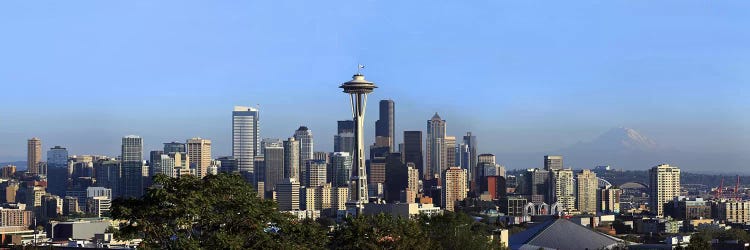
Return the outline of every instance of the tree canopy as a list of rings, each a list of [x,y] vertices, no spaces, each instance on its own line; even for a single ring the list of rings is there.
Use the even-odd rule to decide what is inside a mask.
[[[430,217],[424,216],[416,219],[396,218],[386,214],[351,217],[336,225],[326,219],[297,221],[290,215],[278,211],[275,202],[258,198],[253,188],[238,175],[218,174],[201,179],[190,176],[171,178],[163,175],[155,176],[153,185],[141,199],[119,199],[114,201],[111,213],[113,218],[122,221],[116,235],[120,238],[143,238],[142,248],[152,249],[337,249],[499,249],[501,244],[490,240],[491,228],[487,224],[479,222],[465,214],[447,212],[443,215]]]
[[[294,221],[289,215],[278,212],[273,201],[258,198],[256,192],[238,175],[221,174],[208,176],[202,179],[189,176],[175,178],[159,175],[154,178],[154,184],[141,199],[116,200],[112,207],[112,217],[123,221],[118,236],[128,238],[143,238],[144,248],[177,249],[198,249],[202,248],[219,249],[267,248],[304,249],[321,249],[327,244],[324,230],[311,221]]]

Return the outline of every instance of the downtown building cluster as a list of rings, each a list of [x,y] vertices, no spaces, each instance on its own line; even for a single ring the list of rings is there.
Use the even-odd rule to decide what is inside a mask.
[[[403,141],[396,141],[396,108],[394,100],[379,100],[374,135],[369,141],[375,142],[364,147],[362,125],[366,97],[375,85],[359,74],[341,86],[352,98],[353,120],[336,121],[337,129],[333,139],[333,151],[316,151],[313,129],[302,125],[286,138],[263,138],[261,131],[261,111],[258,107],[236,106],[231,111],[231,155],[213,157],[211,140],[199,137],[163,143],[163,148],[146,150],[140,136],[132,135],[121,137],[121,154],[115,157],[91,155],[69,155],[66,147],[56,146],[48,149],[46,162],[42,160],[42,139],[28,139],[27,171],[18,173],[14,166],[2,167],[3,188],[0,232],[27,232],[33,221],[49,221],[46,235],[31,230],[32,236],[59,238],[73,235],[53,233],[75,225],[55,220],[67,217],[93,218],[85,225],[98,229],[111,224],[106,219],[113,198],[141,198],[156,174],[177,178],[189,175],[200,178],[221,173],[238,174],[256,189],[258,197],[276,200],[279,210],[290,213],[301,219],[327,217],[339,219],[350,215],[384,213],[404,217],[440,214],[446,211],[458,211],[495,218],[509,225],[533,222],[540,218],[567,217],[579,224],[594,227],[613,222],[616,217],[638,234],[692,230],[700,225],[719,226],[734,223],[744,224],[750,222],[750,202],[734,199],[690,197],[680,186],[680,169],[666,164],[650,168],[648,183],[628,183],[616,186],[596,175],[611,171],[607,166],[590,169],[575,169],[565,166],[562,155],[545,155],[540,168],[531,168],[509,174],[495,155],[480,150],[477,136],[470,132],[458,137],[447,134],[448,122],[436,113],[426,121],[425,130],[400,131]],[[105,237],[92,234],[77,237]]]

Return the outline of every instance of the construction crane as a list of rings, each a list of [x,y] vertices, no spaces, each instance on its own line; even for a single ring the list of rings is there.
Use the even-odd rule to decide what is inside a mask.
[[[738,201],[742,200],[741,199],[741,197],[739,193],[740,176],[738,175],[737,174],[737,179],[736,184],[734,190],[734,199]]]

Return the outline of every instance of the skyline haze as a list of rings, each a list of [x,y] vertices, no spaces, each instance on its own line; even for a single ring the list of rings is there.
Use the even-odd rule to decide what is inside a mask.
[[[342,2],[328,3],[285,2],[281,4],[247,3],[150,2],[146,3],[49,3],[44,9],[24,1],[0,2],[0,26],[8,38],[0,42],[0,96],[0,162],[26,159],[26,140],[38,136],[42,141],[42,154],[57,144],[68,149],[70,154],[92,154],[119,155],[122,136],[134,134],[143,138],[143,151],[162,149],[162,143],[198,137],[212,140],[213,158],[232,155],[232,106],[260,106],[261,137],[286,139],[303,124],[315,133],[315,151],[332,151],[337,121],[351,119],[350,109],[341,104],[348,100],[336,87],[356,71],[356,64],[366,64],[364,73],[381,87],[370,96],[365,125],[365,146],[374,143],[377,100],[390,99],[395,102],[395,143],[403,142],[403,130],[425,131],[424,122],[437,112],[448,124],[447,135],[459,137],[470,131],[478,138],[480,153],[503,155],[539,154],[534,162],[509,164],[500,156],[497,162],[515,168],[541,167],[543,154],[553,154],[582,142],[595,141],[598,136],[616,127],[631,127],[663,147],[696,154],[727,155],[726,171],[746,171],[743,157],[750,146],[750,83],[750,33],[744,31],[750,19],[744,12],[747,2],[717,3],[674,1],[651,3],[616,1],[601,3],[548,3],[549,8],[538,9],[527,3]],[[702,168],[682,163],[676,165],[689,171]],[[663,162],[653,162],[642,171]]]

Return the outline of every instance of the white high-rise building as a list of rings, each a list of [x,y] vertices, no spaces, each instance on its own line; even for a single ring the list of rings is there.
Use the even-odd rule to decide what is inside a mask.
[[[575,196],[574,192],[575,188],[574,183],[574,175],[572,169],[554,169],[552,172],[552,192],[553,198],[551,202],[556,202],[566,211],[573,211],[575,208]]]
[[[283,142],[284,152],[284,178],[293,178],[299,180],[300,174],[300,163],[299,142],[294,137],[290,137],[289,139]]]
[[[254,161],[256,155],[262,155],[260,147],[260,137],[259,110],[255,108],[242,106],[235,106],[232,115],[232,149],[233,155],[237,160],[238,170],[241,172],[245,172],[254,173]]]
[[[664,205],[670,201],[672,201],[675,197],[680,195],[680,169],[676,167],[672,167],[667,164],[661,164],[650,169],[649,174],[649,201],[651,212],[652,213],[659,217],[664,216]]]

